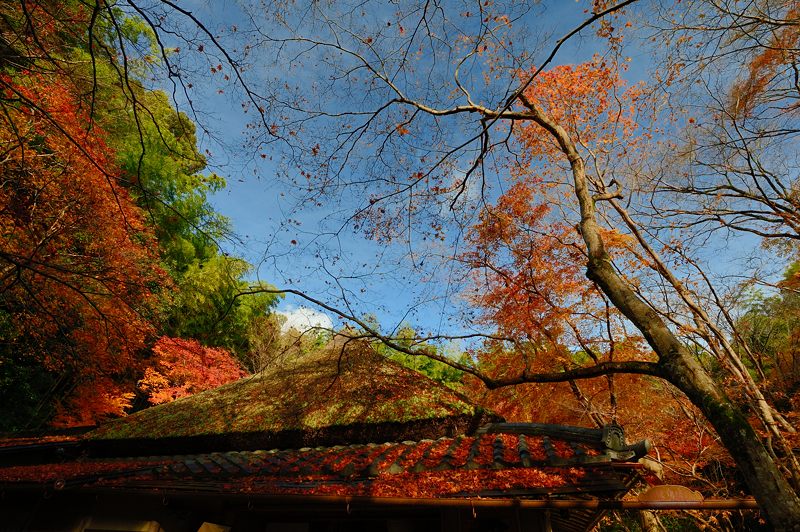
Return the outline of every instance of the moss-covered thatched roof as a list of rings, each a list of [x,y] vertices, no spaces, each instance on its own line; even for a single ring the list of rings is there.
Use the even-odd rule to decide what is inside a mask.
[[[469,433],[480,424],[490,420],[479,408],[455,392],[418,373],[378,356],[367,345],[353,342],[344,347],[340,345],[278,365],[253,376],[190,397],[147,409],[99,427],[87,436],[99,447],[104,441],[117,448],[124,440],[144,450],[150,447],[157,453],[167,452],[165,447],[183,450],[189,445],[192,449],[235,449],[307,446],[392,441]]]

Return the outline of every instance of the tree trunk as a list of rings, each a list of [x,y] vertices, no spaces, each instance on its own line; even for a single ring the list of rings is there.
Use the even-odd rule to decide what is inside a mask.
[[[587,276],[598,284],[609,298],[641,332],[659,357],[659,366],[664,377],[682,391],[703,414],[716,431],[741,472],[749,488],[774,530],[787,531],[800,531],[800,499],[784,476],[741,410],[737,407],[711,377],[695,357],[672,332],[658,315],[637,296],[617,274],[603,249],[601,260],[590,258]]]
[[[580,231],[587,248],[588,261],[586,274],[643,335],[658,357],[661,375],[681,390],[704,415],[715,429],[740,470],[749,488],[774,530],[800,532],[800,498],[783,475],[741,410],[734,404],[656,312],[641,298],[617,272],[606,250],[597,219],[595,204],[586,174],[584,162],[567,131],[542,111],[535,103],[520,94],[520,101],[531,111],[531,118],[553,136],[570,163],[575,193],[580,209]]]
[[[769,521],[776,530],[800,531],[800,500],[786,478],[780,471],[760,439],[743,414],[722,391],[696,359],[681,346],[684,353],[663,364],[666,377],[688,397],[703,413],[714,428],[737,465],[753,495]]]

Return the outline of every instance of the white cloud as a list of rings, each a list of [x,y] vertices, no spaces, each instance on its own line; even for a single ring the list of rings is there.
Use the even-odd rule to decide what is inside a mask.
[[[315,328],[333,329],[333,321],[328,315],[310,308],[304,307],[290,308],[283,311],[277,311],[276,313],[285,317],[286,321],[281,325],[281,332],[285,333],[292,328],[302,332]]]

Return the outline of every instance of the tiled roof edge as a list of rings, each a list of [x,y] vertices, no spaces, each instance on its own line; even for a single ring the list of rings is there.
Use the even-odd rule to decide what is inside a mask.
[[[614,424],[605,425],[601,428],[590,428],[573,426],[535,423],[514,423],[498,422],[485,425],[476,431],[477,434],[503,433],[536,436],[544,436],[572,442],[578,442],[595,446],[599,449],[603,449],[613,460],[622,461],[637,460],[647,455],[652,446],[651,442],[647,439],[631,444],[626,443],[624,430],[621,426]]]

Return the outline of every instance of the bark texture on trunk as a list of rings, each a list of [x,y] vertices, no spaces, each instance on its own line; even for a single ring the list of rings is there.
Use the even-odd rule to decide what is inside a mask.
[[[659,358],[661,374],[682,391],[701,411],[715,429],[738,466],[760,507],[775,530],[800,532],[800,498],[783,475],[743,413],[730,399],[656,312],[633,290],[626,280],[617,273],[605,248],[595,209],[595,201],[590,190],[584,162],[568,132],[523,95],[519,98],[529,110],[534,121],[552,135],[569,161],[581,217],[579,227],[588,253],[587,277],[596,283],[613,304],[637,327]]]
[[[780,471],[759,437],[742,412],[724,393],[695,358],[687,352],[664,364],[665,371],[671,382],[683,392],[703,413],[712,425],[736,463],[756,500],[775,530],[800,531],[800,500],[784,475]]]
[[[587,275],[601,286],[604,292],[644,335],[659,357],[663,375],[689,398],[692,403],[700,409],[719,435],[724,445],[734,459],[751,491],[775,530],[800,531],[800,499],[779,469],[743,413],[730,399],[711,377],[698,361],[650,308],[644,313],[640,307],[645,306],[640,300],[630,305],[632,296],[638,298],[615,272],[608,261],[590,266]]]

